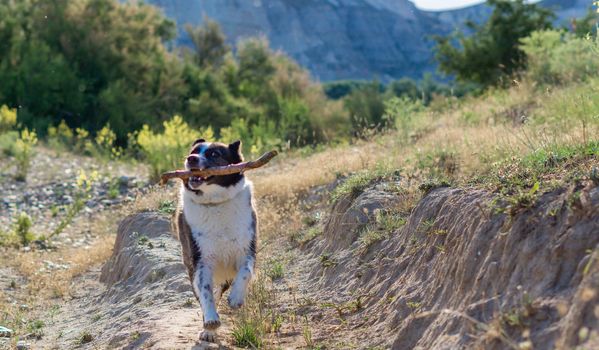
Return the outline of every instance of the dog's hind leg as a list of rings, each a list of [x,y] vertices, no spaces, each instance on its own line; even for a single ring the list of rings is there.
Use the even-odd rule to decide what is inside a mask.
[[[203,340],[212,342],[215,340],[216,330],[220,327],[221,323],[216,308],[213,291],[213,270],[211,266],[200,260],[194,274],[193,285],[194,290],[200,302],[203,314],[203,326],[204,330],[200,335],[200,339]]]
[[[218,309],[218,307],[221,299],[224,293],[229,289],[231,285],[231,281],[226,281],[226,282],[219,284],[221,285],[216,286],[215,295],[215,304]]]

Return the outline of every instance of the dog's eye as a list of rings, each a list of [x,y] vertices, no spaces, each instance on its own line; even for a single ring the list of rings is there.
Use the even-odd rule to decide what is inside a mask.
[[[221,156],[219,155],[221,155],[219,151],[213,150],[214,151],[209,151],[208,153],[208,157],[211,158],[217,158]]]

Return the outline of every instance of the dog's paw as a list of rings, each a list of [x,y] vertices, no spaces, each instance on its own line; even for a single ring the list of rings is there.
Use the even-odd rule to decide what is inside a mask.
[[[213,343],[216,342],[216,333],[212,331],[207,330],[203,330],[199,335],[199,340]]]
[[[239,293],[232,292],[229,296],[228,299],[228,304],[231,309],[238,309],[242,307],[244,303],[244,297]]]
[[[219,319],[217,318],[218,319],[209,320],[205,320],[203,324],[204,329],[207,330],[214,330],[218,329],[221,325],[221,323]]]

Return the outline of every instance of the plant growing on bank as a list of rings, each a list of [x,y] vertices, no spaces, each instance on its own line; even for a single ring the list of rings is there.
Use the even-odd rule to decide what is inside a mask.
[[[19,181],[25,181],[30,167],[31,160],[33,156],[32,152],[34,146],[38,143],[37,135],[35,131],[30,131],[26,128],[21,131],[20,136],[17,140],[15,144],[14,154],[16,163],[16,170],[15,179]]]

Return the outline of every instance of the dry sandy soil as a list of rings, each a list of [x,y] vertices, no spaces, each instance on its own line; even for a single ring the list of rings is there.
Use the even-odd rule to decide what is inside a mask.
[[[363,238],[376,213],[399,205],[405,199],[395,183],[373,183],[363,191],[347,194],[331,205],[319,202],[311,208],[328,212],[317,225],[322,225],[322,234],[299,245],[289,243],[287,237],[272,241],[260,254],[263,275],[269,268],[266,262],[277,259],[286,261],[286,276],[266,284],[270,294],[269,304],[263,311],[282,316],[282,326],[265,337],[265,348],[406,349],[599,349],[599,188],[589,183],[559,189],[542,195],[534,206],[511,215],[495,210],[501,206],[490,193],[474,189],[440,188],[432,190],[405,216],[405,225],[366,245]],[[76,280],[78,287],[72,300],[63,305],[51,324],[44,329],[46,335],[33,343],[33,348],[146,348],[171,349],[234,348],[235,338],[230,334],[240,317],[221,305],[224,320],[218,344],[196,342],[201,319],[180,258],[178,244],[170,232],[169,215],[153,212],[142,212],[128,217],[120,223],[112,257],[99,269],[85,273]]]

